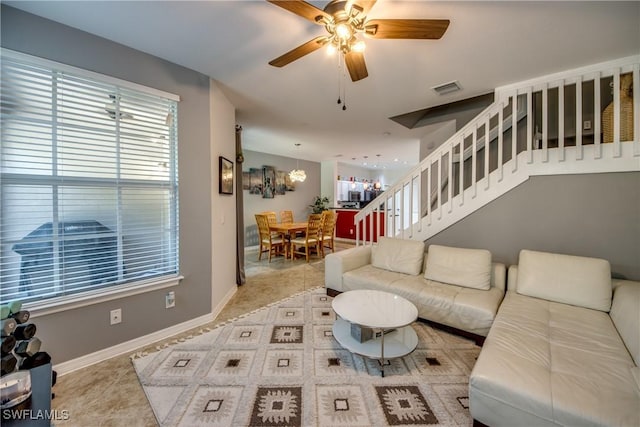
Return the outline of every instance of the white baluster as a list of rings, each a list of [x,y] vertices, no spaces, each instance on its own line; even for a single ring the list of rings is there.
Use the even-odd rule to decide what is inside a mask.
[[[576,160],[583,160],[582,131],[583,126],[582,117],[582,80],[581,76],[578,76],[576,82],[576,122],[575,126],[576,130],[575,134],[576,142],[575,141],[576,149]]]
[[[542,134],[542,138],[543,162],[548,162],[548,86],[545,82],[542,89],[542,127],[543,129]]]
[[[640,64],[635,63],[633,67],[633,93],[632,93],[634,105],[634,156],[640,156]]]
[[[490,140],[491,142],[490,133],[490,122],[491,114],[488,114],[485,123],[485,132],[484,155],[485,153],[484,160],[484,176],[486,180],[485,186],[485,190],[489,190],[490,182],[489,178],[490,168],[489,164],[490,158],[489,152],[490,150]]]
[[[517,127],[518,115],[517,111],[518,97],[518,91],[514,95],[512,106],[512,124],[511,128],[512,134],[512,141],[511,148],[512,156],[511,154],[513,166],[512,171],[513,172],[517,171]]]
[[[422,186],[422,181],[421,177],[420,172],[419,172],[416,178],[417,179],[418,195],[418,217],[417,222],[418,232],[422,232],[422,221],[421,214],[422,216],[421,208]]]
[[[620,68],[615,68],[613,76],[613,101],[614,105],[613,124],[613,135],[614,153],[614,157],[621,157],[620,132],[621,117],[620,110]]]
[[[431,167],[432,163],[430,163],[429,166],[427,176],[427,223],[430,227],[431,223],[431,210],[432,190],[431,180],[432,181],[431,175],[432,169]]]
[[[413,218],[412,220],[413,214],[413,177],[412,177],[408,185],[409,193],[408,198],[409,196],[408,205],[408,211],[407,215],[408,219],[408,227],[409,238],[413,237]]]
[[[533,106],[532,87],[528,87],[526,91],[527,101],[527,142],[528,162],[530,165],[533,161]]]
[[[447,202],[449,206],[448,212],[450,213],[452,212],[453,202],[452,200],[453,196],[453,148],[453,144],[450,144],[449,149],[448,162],[449,166],[448,171],[448,181],[447,185],[448,189],[448,200]]]
[[[438,188],[437,189],[437,197],[438,219],[442,218],[441,192],[442,186],[442,178],[441,180],[442,172],[442,157],[443,156],[439,155],[437,161],[437,171],[438,169],[437,184]]]
[[[472,131],[472,145],[471,162],[472,160],[471,177],[472,195],[472,199],[476,197],[477,193],[476,183],[477,179],[477,138],[478,128],[477,123]]]
[[[594,79],[594,121],[593,125],[594,133],[594,158],[598,159],[602,158],[601,130],[601,105],[600,72],[598,72]]]
[[[498,182],[501,182],[503,179],[503,124],[504,104],[499,104],[498,127],[498,162],[497,166],[498,170]]]
[[[564,162],[565,158],[565,124],[564,120],[565,116],[565,99],[564,94],[565,90],[565,83],[562,79],[558,88],[558,140],[559,160]]]
[[[464,144],[465,136],[463,132],[462,139],[460,143],[460,147],[459,170],[459,205],[463,207],[464,201]]]

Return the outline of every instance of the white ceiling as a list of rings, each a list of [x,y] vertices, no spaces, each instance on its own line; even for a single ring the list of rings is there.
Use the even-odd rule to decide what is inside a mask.
[[[379,0],[369,14],[369,18],[427,18],[448,19],[452,22],[441,40],[368,40],[365,55],[369,77],[356,83],[346,81],[347,110],[343,111],[337,106],[338,80],[336,61],[321,50],[308,55],[282,68],[274,68],[267,63],[289,50],[323,33],[324,29],[265,1],[70,1],[6,1],[9,5],[100,36],[198,71],[216,80],[236,108],[237,123],[243,126],[243,144],[246,149],[316,161],[335,159],[348,163],[362,164],[364,155],[389,166],[418,163],[419,140],[428,128],[409,130],[387,118],[489,92],[498,86],[580,66],[640,53],[640,2],[573,2],[393,1]],[[463,91],[439,97],[430,87],[454,80],[460,81]],[[321,9],[328,2],[311,2]]]

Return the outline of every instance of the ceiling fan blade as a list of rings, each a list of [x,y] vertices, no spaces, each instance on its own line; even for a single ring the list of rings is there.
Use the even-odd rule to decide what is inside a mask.
[[[322,10],[302,0],[267,0],[268,2],[278,6],[310,21],[319,24],[324,25],[325,20],[329,20],[333,18]]]
[[[352,52],[345,53],[345,62],[351,78],[353,82],[355,82],[365,78],[368,76],[368,72],[366,66],[363,53],[361,52]]]
[[[364,23],[365,32],[364,34],[369,37],[379,39],[440,39],[446,31],[450,22],[449,20],[429,19],[372,19]]]
[[[282,67],[324,46],[328,42],[328,38],[325,36],[319,36],[299,46],[275,59],[269,62],[270,65],[277,67]]]

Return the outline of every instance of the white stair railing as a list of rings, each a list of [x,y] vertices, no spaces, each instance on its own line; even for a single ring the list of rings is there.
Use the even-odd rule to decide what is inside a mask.
[[[425,240],[441,231],[525,181],[532,175],[640,171],[640,54],[497,88],[494,102],[422,161],[419,165],[355,215],[356,244],[372,244],[380,236]],[[632,81],[632,93],[621,96],[621,82],[625,87]],[[633,116],[629,115],[629,94],[632,100]],[[634,126],[629,138],[629,126]]]

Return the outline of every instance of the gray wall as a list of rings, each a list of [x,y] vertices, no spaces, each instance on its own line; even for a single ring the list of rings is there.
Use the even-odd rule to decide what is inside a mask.
[[[243,191],[245,238],[245,247],[255,246],[259,244],[255,214],[264,211],[275,211],[278,215],[281,210],[293,210],[294,220],[305,220],[311,212],[309,206],[320,193],[320,175],[321,163],[313,162],[247,150],[243,150],[245,160],[242,165],[243,171],[248,172],[250,168],[262,168],[262,166],[272,166],[276,169],[288,172],[298,167],[305,170],[307,177],[305,181],[296,183],[294,191],[288,191],[283,195],[276,195],[270,199],[265,199],[260,195],[250,194],[248,189]]]
[[[640,280],[640,172],[548,176],[534,177],[456,224],[426,241],[427,245],[434,244],[474,248],[485,248],[491,251],[494,259],[508,265],[517,264],[519,251],[527,249],[602,258],[610,261],[613,275]]]
[[[4,47],[163,90],[180,96],[179,111],[180,232],[180,255],[181,271],[185,278],[181,285],[175,287],[177,306],[169,311],[164,308],[164,295],[169,289],[165,289],[41,317],[35,319],[44,350],[51,354],[55,363],[67,361],[166,328],[211,312],[212,308],[212,238],[212,203],[211,186],[212,168],[210,138],[209,78],[199,73],[78,30],[7,7],[1,6],[1,42]],[[109,327],[109,310],[122,307],[123,323]],[[227,125],[233,127],[233,121]]]

